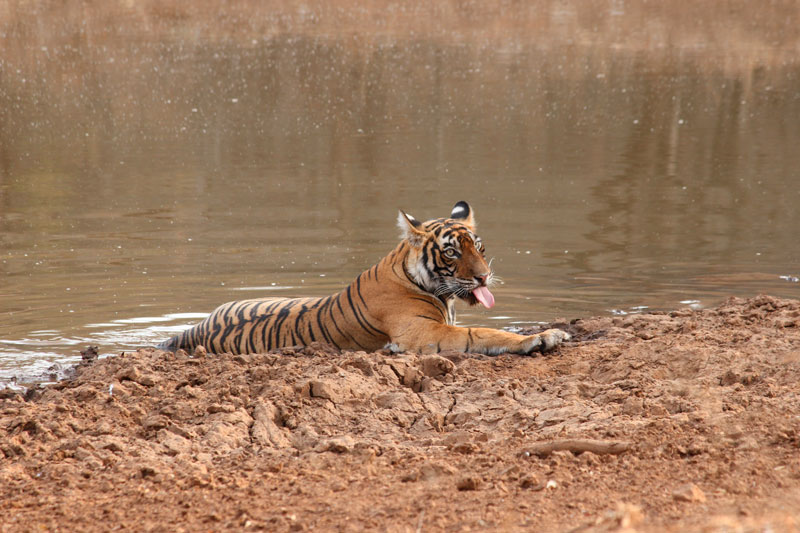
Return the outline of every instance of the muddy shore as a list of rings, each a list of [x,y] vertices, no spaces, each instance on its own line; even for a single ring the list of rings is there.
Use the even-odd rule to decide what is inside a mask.
[[[798,531],[800,520],[800,302],[763,296],[750,299],[731,299],[714,309],[584,319],[563,325],[576,339],[548,355],[485,357],[452,352],[429,356],[333,351],[321,346],[253,356],[197,356],[148,350],[91,360],[77,368],[73,378],[24,395],[6,389],[0,396],[0,531],[200,531],[238,530],[285,531],[721,531]]]

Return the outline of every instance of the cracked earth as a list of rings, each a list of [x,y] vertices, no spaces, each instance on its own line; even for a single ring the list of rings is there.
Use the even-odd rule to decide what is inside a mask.
[[[0,531],[196,531],[200,530],[325,531],[758,531],[797,531],[800,519],[800,302],[762,296],[748,300],[732,299],[713,309],[585,319],[554,325],[570,331],[575,339],[551,354],[535,357],[509,356],[488,357],[452,352],[431,355],[343,352],[317,346],[248,356],[176,354],[146,350],[87,361],[66,381],[21,393],[0,390]]]

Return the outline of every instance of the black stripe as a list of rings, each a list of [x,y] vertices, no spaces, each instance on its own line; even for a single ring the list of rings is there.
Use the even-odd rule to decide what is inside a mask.
[[[330,315],[333,322],[339,332],[344,338],[348,338],[359,347],[365,350],[367,349],[352,336],[343,332],[342,332],[334,318],[331,309]],[[337,305],[343,318],[347,319],[346,318],[340,301],[341,299],[342,293],[339,293],[335,299]]]
[[[253,353],[257,351],[256,346],[256,333],[258,330],[258,325],[264,318],[257,318],[253,323],[248,336],[246,343],[246,347],[249,353]]]
[[[339,310],[343,318],[345,316],[344,313],[341,303],[341,297],[342,293],[341,293],[337,295],[336,299],[336,303]]]
[[[226,307],[219,312],[214,314],[217,316],[223,318],[227,324],[230,314],[231,310],[235,307],[238,302],[234,301],[235,302],[230,302]]]
[[[416,316],[420,318],[422,318],[437,322],[437,323],[441,323],[440,322],[438,319],[424,315],[417,314]]]
[[[351,295],[351,287],[348,287],[346,291],[348,302],[352,310],[355,317],[364,330],[371,334],[371,335],[376,336],[375,333],[368,331],[371,329],[379,335],[386,337],[389,337],[386,333],[378,329],[369,322],[360,310],[356,308],[353,302]]]
[[[246,322],[245,313],[248,309],[248,305],[241,302],[234,312],[236,316],[237,322],[240,324]]]
[[[227,335],[230,333],[229,314],[231,310],[238,302],[230,302],[211,315],[214,324],[210,338],[206,339],[206,348],[210,348],[210,351],[217,353],[224,351],[223,347],[223,343]]]
[[[422,254],[422,259],[421,263],[427,268],[429,261],[428,247],[426,246],[427,247],[423,247]]]
[[[271,334],[270,336],[271,328],[269,322],[271,321],[272,315],[265,315],[265,322],[266,322],[262,331],[262,342],[263,346],[266,351],[271,351],[272,347]]]
[[[412,283],[423,292],[430,293],[428,290],[418,283],[405,271],[405,267],[402,267],[404,276],[401,276],[395,271],[393,266],[392,268],[395,275],[402,280],[403,279]]]
[[[297,338],[299,341],[299,345],[306,346],[309,344],[302,335],[302,333],[298,330],[300,329],[295,328],[292,332],[292,337],[294,337],[296,332]]]
[[[204,339],[204,344],[206,348],[213,348],[213,345],[219,337],[222,332],[222,328],[223,324],[216,318],[213,323],[213,326],[210,330],[208,336]],[[214,351],[213,349],[210,351]]]
[[[261,349],[267,349],[267,343],[264,337],[264,333],[267,328],[267,323],[271,319],[271,314],[258,313],[256,317],[253,320],[253,326],[249,334],[250,351],[254,352],[259,351],[257,344],[257,336],[259,332],[261,333],[262,343]]]
[[[425,298],[412,296],[411,299],[418,300],[426,303],[430,305],[436,309],[442,317],[442,319],[446,320],[446,316],[442,309],[432,301],[428,299]]]
[[[272,319],[273,313],[284,300],[278,300],[268,305],[264,312],[264,319],[266,323],[262,332],[262,342],[266,351],[270,351],[273,349],[272,334],[274,327],[274,322],[270,327],[269,323]]]
[[[220,350],[224,352],[227,351],[225,347],[227,343],[234,331],[237,325],[233,323],[227,325],[223,331],[219,340],[219,346]]]
[[[319,310],[317,312],[316,317],[318,326],[323,335],[327,342],[332,343],[338,350],[339,348],[338,344],[332,339],[322,321],[322,315],[325,309],[329,304],[332,297],[330,296],[325,299]]]
[[[348,286],[345,292],[347,296],[348,303],[351,309],[353,314],[358,322],[364,330],[368,333],[372,334],[367,328],[367,326],[362,322],[354,305],[352,300],[351,293],[351,288],[352,287]]]
[[[244,318],[244,311],[246,310],[246,306],[240,306],[236,314],[236,320],[234,324],[236,328],[236,333],[233,339],[233,346],[239,348],[241,341],[244,331],[244,326],[246,322]]]
[[[398,265],[392,265],[392,270],[393,272],[398,278],[403,279],[410,279],[410,278],[405,271],[404,267],[403,269],[403,272],[404,276],[399,275],[397,272],[396,267]]]
[[[346,337],[339,327],[338,324],[333,315],[333,306],[329,304],[328,307],[328,311],[330,319],[337,331],[338,331],[342,338]],[[338,304],[339,295],[335,297]],[[339,306],[340,308],[341,310],[341,306]]]
[[[361,293],[361,278],[363,274],[357,278],[356,283],[356,291],[363,304],[365,308],[369,311],[369,308]]]
[[[184,333],[184,339],[188,341],[192,339],[193,337],[198,336],[205,338],[207,334],[209,320],[207,316],[203,321],[196,325],[192,328]]]
[[[251,321],[246,324],[251,326],[249,331],[248,331],[246,337],[245,334],[246,327],[242,327],[242,335],[241,337],[244,341],[244,353],[253,353],[254,351],[252,347],[251,336],[252,338],[252,333],[255,325]]]
[[[282,302],[283,305],[277,315],[273,328],[275,335],[275,348],[283,347],[280,336],[280,330],[283,324],[286,320],[292,307],[297,303],[297,299],[292,299]]]
[[[305,341],[300,330],[300,326],[301,320],[303,316],[308,310],[305,304],[302,304],[300,310],[294,320],[294,330],[301,342],[304,346],[308,344]]]

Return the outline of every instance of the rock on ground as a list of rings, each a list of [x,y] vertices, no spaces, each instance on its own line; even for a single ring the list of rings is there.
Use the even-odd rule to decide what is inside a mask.
[[[762,296],[748,300],[732,299],[713,309],[586,319],[559,325],[570,330],[575,339],[554,353],[538,357],[486,357],[453,352],[430,356],[335,351],[321,346],[248,356],[175,354],[149,350],[82,363],[74,378],[23,395],[3,390],[0,401],[0,531],[104,531],[114,529],[145,531],[245,530],[463,531],[794,531],[800,523],[800,302]]]

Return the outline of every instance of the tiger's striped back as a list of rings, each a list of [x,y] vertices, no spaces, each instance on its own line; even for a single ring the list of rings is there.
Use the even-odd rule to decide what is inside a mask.
[[[318,341],[325,342],[339,349],[375,351],[390,343],[388,334],[376,326],[363,292],[364,287],[377,282],[377,266],[360,275],[354,283],[340,293],[322,298],[262,298],[230,302],[220,306],[200,323],[163,343],[158,348],[173,351],[181,349],[191,352],[198,346],[202,346],[208,351],[214,353],[260,353],[283,347],[305,345]]]

